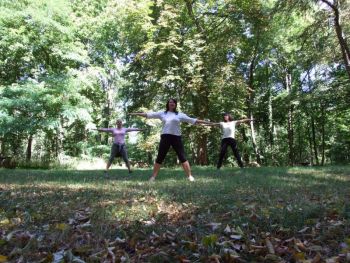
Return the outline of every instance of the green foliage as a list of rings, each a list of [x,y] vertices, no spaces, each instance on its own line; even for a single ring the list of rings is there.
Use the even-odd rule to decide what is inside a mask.
[[[349,84],[333,22],[333,13],[323,0],[279,1],[237,0],[221,1],[184,1],[164,0],[160,1],[64,0],[53,1],[35,0],[0,1],[0,150],[1,154],[24,156],[57,161],[63,155],[76,156],[99,155],[109,142],[108,136],[89,132],[92,128],[113,126],[116,118],[125,119],[126,125],[148,129],[138,139],[136,145],[130,145],[130,155],[134,162],[152,163],[157,151],[161,123],[127,117],[126,112],[163,110],[168,99],[173,96],[179,100],[179,109],[191,116],[216,122],[221,121],[223,112],[229,112],[237,119],[254,116],[254,130],[247,126],[236,131],[241,153],[247,162],[256,161],[257,151],[265,165],[297,164],[306,160],[315,164],[349,161],[349,153],[348,109]],[[221,133],[218,128],[182,126],[186,153],[191,163],[213,164],[217,162]],[[342,28],[344,36],[349,34],[348,12],[350,7],[346,1],[338,1]],[[171,153],[166,162],[176,164],[176,157]],[[235,164],[230,154],[227,165]]]

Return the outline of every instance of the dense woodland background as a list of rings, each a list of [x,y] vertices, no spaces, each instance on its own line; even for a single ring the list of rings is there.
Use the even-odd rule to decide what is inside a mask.
[[[18,165],[24,167],[43,166],[69,159],[87,159],[108,156],[111,142],[110,136],[92,131],[93,127],[113,127],[117,118],[125,119],[125,126],[146,128],[146,132],[138,134],[138,142],[128,146],[130,160],[151,164],[154,160],[160,133],[160,122],[136,117],[130,118],[127,112],[164,110],[168,98],[178,98],[180,110],[191,116],[218,122],[222,119],[222,112],[231,112],[236,119],[249,117],[257,120],[249,125],[241,125],[236,133],[245,162],[257,162],[263,165],[297,165],[303,163],[318,165],[350,162],[350,53],[347,38],[350,34],[350,2],[346,0],[180,0],[1,0],[0,5],[0,156],[15,156]],[[220,129],[183,124],[182,128],[187,155],[192,164],[201,165],[214,164],[217,160],[221,134]],[[175,164],[176,156],[172,153],[167,159],[167,165]],[[228,163],[234,164],[233,158],[229,157]]]

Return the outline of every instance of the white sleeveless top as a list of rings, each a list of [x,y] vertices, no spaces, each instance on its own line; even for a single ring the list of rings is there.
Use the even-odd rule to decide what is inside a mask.
[[[227,122],[220,122],[220,127],[221,127],[223,132],[222,139],[227,138],[235,138],[235,130],[237,121],[231,121]]]

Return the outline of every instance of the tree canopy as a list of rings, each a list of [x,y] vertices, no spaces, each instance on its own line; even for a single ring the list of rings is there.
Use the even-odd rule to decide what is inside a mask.
[[[157,146],[160,124],[129,117],[127,113],[135,111],[156,111],[165,109],[165,103],[170,98],[178,99],[180,110],[192,116],[217,122],[222,120],[222,112],[230,112],[235,119],[254,118],[253,124],[240,126],[237,133],[240,149],[246,162],[257,162],[263,165],[295,165],[308,163],[318,165],[350,161],[350,55],[347,37],[350,33],[350,3],[344,0],[300,0],[296,1],[260,0],[193,1],[152,0],[58,0],[52,1],[34,0],[6,1],[0,2],[0,155],[13,155],[28,162],[33,159],[51,161],[57,161],[63,156],[81,157],[99,155],[108,152],[108,137],[92,132],[91,127],[113,127],[116,118],[123,118],[128,126],[147,127],[147,132],[140,136],[130,155],[132,159],[152,164]],[[216,128],[182,125],[185,147],[190,161],[195,164],[206,165],[216,163],[220,139],[220,130]]]

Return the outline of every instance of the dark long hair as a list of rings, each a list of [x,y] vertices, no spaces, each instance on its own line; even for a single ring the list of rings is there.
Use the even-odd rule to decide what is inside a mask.
[[[225,114],[224,112],[223,117],[226,116],[228,116],[229,120],[229,121],[233,121],[233,119],[231,115],[232,114],[226,113]],[[225,119],[224,120],[225,122]]]
[[[177,100],[172,98],[171,98],[167,101],[166,105],[166,109],[165,113],[167,113],[169,110],[169,105],[170,101],[173,101],[175,104],[175,108],[174,113],[177,114],[178,114],[178,111],[176,110],[177,106]]]

